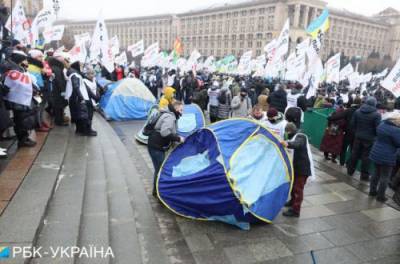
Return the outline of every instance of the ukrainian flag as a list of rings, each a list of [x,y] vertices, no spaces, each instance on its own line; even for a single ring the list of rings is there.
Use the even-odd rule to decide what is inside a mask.
[[[329,28],[330,26],[329,13],[328,9],[324,9],[320,16],[311,23],[306,30],[309,35],[311,35],[313,39],[316,39],[318,36],[319,32],[325,33]]]

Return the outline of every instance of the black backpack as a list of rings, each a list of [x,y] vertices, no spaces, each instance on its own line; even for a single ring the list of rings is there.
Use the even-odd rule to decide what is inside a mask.
[[[155,126],[162,115],[164,113],[158,112],[157,113],[151,116],[150,117],[145,126],[143,129],[143,132],[142,132],[144,136],[150,136],[155,130]]]
[[[226,97],[227,92],[226,90],[222,90],[220,93],[220,95],[218,97],[218,102],[221,104],[226,104],[227,98],[226,99],[227,95]]]

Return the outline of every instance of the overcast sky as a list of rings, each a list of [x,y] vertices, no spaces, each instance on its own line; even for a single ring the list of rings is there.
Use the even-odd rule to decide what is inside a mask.
[[[64,18],[77,19],[93,19],[97,17],[101,10],[105,18],[131,17],[149,15],[169,13],[178,13],[195,9],[209,7],[215,5],[220,5],[226,3],[232,3],[243,2],[243,0],[155,0],[74,0],[60,0],[62,7],[60,16]],[[388,7],[393,7],[400,10],[400,0],[327,0],[330,6],[338,8],[344,8],[354,12],[369,15],[375,14]]]

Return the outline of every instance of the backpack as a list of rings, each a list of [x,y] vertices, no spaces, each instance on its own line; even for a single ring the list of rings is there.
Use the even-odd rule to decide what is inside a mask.
[[[144,136],[150,136],[155,130],[155,126],[162,115],[164,113],[158,112],[155,113],[149,117],[149,119],[146,124],[144,128],[143,127],[143,132],[142,132]]]
[[[226,98],[227,96],[226,95],[227,91],[226,90],[222,90],[220,93],[220,95],[218,97],[218,102],[221,104],[226,104],[227,98]]]

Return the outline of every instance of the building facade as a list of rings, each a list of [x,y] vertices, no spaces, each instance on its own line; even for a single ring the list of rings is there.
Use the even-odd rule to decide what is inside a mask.
[[[24,10],[27,17],[33,19],[38,12],[43,8],[43,0],[24,0],[23,2],[24,6]],[[4,4],[6,7],[11,8],[11,3],[12,1],[14,6],[17,1],[16,0],[10,1],[12,0],[2,0],[0,2]]]
[[[261,55],[266,44],[278,36],[286,20],[290,18],[290,46],[293,51],[295,45],[307,37],[305,29],[311,22],[320,15],[327,4],[318,0],[255,0],[238,4],[227,4],[206,9],[192,11],[175,15],[162,15],[134,18],[107,20],[106,22],[110,37],[117,35],[123,48],[144,39],[146,46],[158,41],[162,50],[170,50],[176,37],[180,37],[184,46],[184,55],[188,56],[192,50],[196,49],[204,56],[222,57],[231,54],[238,56],[249,50],[253,50],[253,56]],[[355,56],[366,57],[373,52],[378,52],[382,55],[389,55],[396,60],[400,55],[400,12],[391,8],[387,9],[372,17],[368,17],[343,10],[329,8],[330,12],[331,26],[326,36],[321,55],[325,60],[331,53],[341,52],[346,56],[351,57]],[[68,34],[76,35],[86,32],[92,33],[95,25],[95,21],[76,21],[72,22],[66,22]]]

